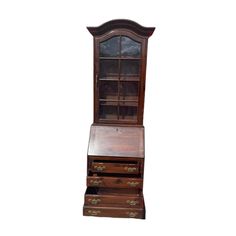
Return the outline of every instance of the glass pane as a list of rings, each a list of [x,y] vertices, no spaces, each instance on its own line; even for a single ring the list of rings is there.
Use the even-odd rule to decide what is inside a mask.
[[[120,112],[119,116],[119,120],[129,120],[136,121],[137,119],[137,106],[129,106],[123,105],[125,106],[120,106],[119,110]]]
[[[122,36],[121,39],[121,56],[127,56],[136,57],[140,57],[141,49],[141,43],[139,43],[135,41],[128,37]]]
[[[105,103],[100,102],[99,114],[99,118],[102,119],[113,120],[117,120],[118,118],[117,113],[118,115],[117,110],[117,106],[109,105],[109,103],[107,104],[103,104]]]
[[[119,71],[119,64],[118,60],[100,60],[100,78],[109,77],[118,77]]]
[[[99,98],[102,99],[113,99],[117,100],[118,98],[118,82],[114,81],[99,81]]]
[[[121,82],[120,91],[120,100],[138,100],[138,82]]]
[[[121,60],[121,75],[124,76],[139,76],[140,68],[140,61],[138,60]]]
[[[113,37],[107,40],[100,43],[100,57],[114,57],[119,56],[119,47],[120,37],[118,36],[114,37]]]

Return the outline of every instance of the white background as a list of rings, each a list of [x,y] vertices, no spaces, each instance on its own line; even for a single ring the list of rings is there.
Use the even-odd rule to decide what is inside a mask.
[[[163,236],[236,235],[236,61],[236,12],[235,1],[200,0],[158,1],[88,1],[55,1],[51,0],[29,1],[8,1],[0,1],[0,235],[58,235],[158,235]],[[153,26],[157,28],[149,42],[145,108],[146,148],[146,157],[144,190],[147,212],[147,220],[119,219],[87,217],[82,216],[83,195],[85,190],[86,170],[86,155],[90,125],[92,121],[92,95],[93,50],[92,37],[85,26],[97,26],[109,20],[117,18],[124,18],[133,20],[145,26]]]

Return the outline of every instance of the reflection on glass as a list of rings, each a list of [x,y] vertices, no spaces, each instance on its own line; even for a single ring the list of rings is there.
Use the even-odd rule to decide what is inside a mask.
[[[138,106],[138,96],[140,83],[141,51],[141,43],[138,42],[128,37],[120,35],[110,38],[100,43],[99,47],[100,51],[99,53],[100,57],[98,85],[99,87],[99,119],[104,120],[129,122],[137,122]]]
[[[120,106],[119,112],[120,110],[119,119],[120,120],[130,120],[134,121],[137,120],[137,107],[133,106]]]
[[[100,60],[100,78],[105,77],[109,77],[118,76],[119,72],[119,61],[117,60]]]
[[[135,41],[128,37],[122,36],[121,39],[121,56],[127,56],[136,57],[140,57],[141,49],[141,43],[139,43]]]
[[[117,110],[117,106],[108,105],[100,104],[99,113],[99,118],[102,119],[113,120],[117,120],[118,118],[117,113],[118,115]]]
[[[103,57],[114,57],[119,56],[119,51],[120,51],[119,47],[120,43],[120,37],[118,36],[114,37],[113,37],[107,40],[100,43],[100,56]]]
[[[137,76],[139,75],[140,65],[140,61],[138,60],[122,60],[121,63],[121,75],[133,76]]]
[[[113,37],[100,43],[100,57],[117,57],[121,55],[121,56],[140,57],[141,51],[141,43],[138,42],[131,39],[131,38],[124,36],[117,36]],[[120,47],[121,44],[121,49]]]
[[[120,97],[120,99],[125,100],[137,100],[138,98],[138,82],[121,82]]]
[[[99,84],[99,98],[102,99],[118,99],[118,82],[114,81],[100,81]]]

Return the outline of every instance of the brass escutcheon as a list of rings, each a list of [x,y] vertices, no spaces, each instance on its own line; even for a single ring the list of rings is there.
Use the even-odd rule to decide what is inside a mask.
[[[135,167],[125,167],[124,169],[128,172],[133,172],[137,171],[137,168]]]
[[[126,203],[132,206],[134,206],[138,204],[139,204],[139,202],[134,200],[127,200]]]
[[[102,201],[99,199],[94,199],[96,198],[92,199],[88,199],[88,200],[92,205],[96,205],[100,202]]]
[[[96,216],[100,214],[101,212],[102,211],[94,210],[88,210],[88,214],[93,215],[91,216]]]
[[[94,169],[98,171],[102,171],[107,168],[106,167],[106,166],[94,166]]]
[[[139,185],[139,182],[127,182],[128,185],[132,187],[137,187],[135,186]]]
[[[92,186],[97,186],[101,184],[103,182],[100,180],[90,180],[90,184],[94,185]]]
[[[139,214],[136,212],[126,212],[126,214],[130,217],[135,217]]]

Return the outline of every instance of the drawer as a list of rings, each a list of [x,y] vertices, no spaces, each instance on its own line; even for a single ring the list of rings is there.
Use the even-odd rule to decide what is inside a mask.
[[[136,188],[141,189],[143,184],[143,180],[140,178],[135,178],[117,177],[100,177],[88,176],[87,179],[87,186],[96,187],[100,187],[119,188]]]
[[[115,163],[103,162],[101,161],[97,162],[93,161],[91,164],[91,170],[92,172],[109,173],[116,173],[133,174],[138,174],[139,172],[139,166],[138,164],[122,163]]]
[[[85,194],[85,205],[90,206],[100,206],[121,207],[128,207],[132,208],[143,207],[143,196],[140,190],[138,189],[122,189],[98,188],[88,187]]]
[[[145,217],[145,212],[144,208],[131,208],[133,209],[128,208],[124,208],[108,207],[90,207],[84,206],[83,211],[83,215],[86,216],[90,216],[109,217],[114,217],[131,218],[135,218],[144,219]]]

